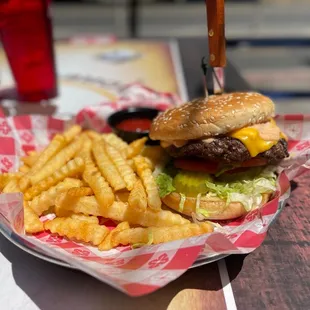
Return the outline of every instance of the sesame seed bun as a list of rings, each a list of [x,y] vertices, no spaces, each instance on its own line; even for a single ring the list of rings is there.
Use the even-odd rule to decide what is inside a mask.
[[[214,198],[201,198],[199,208],[205,210],[210,216],[203,216],[207,219],[214,220],[228,220],[237,218],[244,215],[248,213],[242,204],[238,202],[232,202],[227,205],[226,201],[216,197]],[[166,206],[185,215],[190,216],[196,212],[196,198],[192,197],[186,197],[186,198],[182,212],[181,213],[179,208],[181,197],[179,193],[174,192],[161,199]],[[271,194],[262,194],[262,201],[260,205],[255,207],[260,207],[269,201]]]
[[[152,140],[162,140],[166,141],[200,139],[228,133],[234,130],[260,123],[266,122],[272,118],[275,110],[274,105],[271,99],[258,93],[242,92],[238,93],[230,93],[221,95],[211,96],[207,99],[203,98],[196,99],[176,108],[170,109],[161,114],[153,121],[149,135]]]

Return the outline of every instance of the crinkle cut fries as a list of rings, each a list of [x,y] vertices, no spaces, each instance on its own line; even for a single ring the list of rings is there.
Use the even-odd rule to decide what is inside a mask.
[[[88,130],[83,131],[80,126],[74,125],[61,134],[56,134],[50,143],[40,152],[31,151],[26,157],[21,158],[23,164],[17,173],[7,173],[0,175],[0,188],[3,193],[23,192],[24,201],[24,226],[27,234],[34,234],[45,230],[73,240],[91,244],[102,250],[109,250],[120,245],[132,245],[133,247],[161,243],[190,237],[212,232],[214,226],[207,222],[199,224],[192,223],[187,219],[176,213],[163,209],[157,186],[153,174],[154,169],[163,154],[162,148],[155,146],[144,146],[148,138],[142,138],[128,144],[113,133],[107,134],[100,134],[94,131]],[[111,230],[100,223],[99,218],[112,219],[117,227]],[[49,213],[54,214],[55,219],[44,222],[39,218]]]

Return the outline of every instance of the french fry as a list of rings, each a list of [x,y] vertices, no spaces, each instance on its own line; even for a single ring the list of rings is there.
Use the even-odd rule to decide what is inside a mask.
[[[27,190],[24,195],[24,199],[28,201],[39,195],[42,192],[46,190],[56,184],[62,181],[66,178],[75,176],[79,174],[83,171],[85,165],[83,159],[79,157],[77,157],[71,160],[65,165],[58,170],[57,170],[50,176],[44,179]]]
[[[144,158],[145,162],[150,170],[153,171],[155,167],[154,167],[153,163],[149,158],[145,157]]]
[[[137,157],[143,158],[145,163],[145,166],[149,168],[147,169],[153,170],[155,168],[153,162],[148,157],[144,157],[140,155]]]
[[[32,165],[31,170],[29,173],[30,175],[33,174],[40,169],[56,154],[64,147],[66,143],[65,139],[62,135],[56,134],[58,135],[55,135],[50,144],[41,152],[33,166]]]
[[[93,146],[93,142],[86,134],[87,138],[86,140],[85,138],[85,141],[83,145],[83,149],[82,149],[81,153],[87,152],[89,155],[89,151],[91,154],[92,144]]]
[[[55,200],[55,206],[54,210],[57,217],[70,217],[73,213],[78,214],[91,215],[96,216],[100,216],[101,212],[100,211],[100,207],[96,199],[92,196],[76,197],[69,196],[66,192],[61,192]],[[93,198],[95,199],[87,199],[85,198]]]
[[[116,233],[130,228],[129,223],[127,222],[121,222],[111,231],[109,233],[102,243],[99,244],[98,249],[102,251],[111,249],[116,246],[114,246],[113,238],[115,234]]]
[[[133,228],[119,231],[114,234],[111,242],[113,247],[120,245],[137,244],[143,245],[150,244],[157,244],[177,240],[188,238],[195,236],[201,235],[207,233],[211,233],[213,230],[213,226],[209,223],[203,223],[199,224],[192,223],[184,225],[179,225],[167,227],[160,227],[138,228]]]
[[[73,125],[64,132],[63,135],[67,143],[69,143],[76,137],[80,134],[82,130],[81,126],[77,125]]]
[[[21,192],[24,192],[31,184],[31,182],[29,176],[24,174],[19,181],[19,187]]]
[[[113,202],[115,203],[102,214],[102,216],[120,222],[128,221],[130,225],[140,225],[145,227],[154,226],[158,227],[165,226],[181,225],[189,223],[189,221],[178,214],[173,213],[167,210],[161,210],[157,212],[147,209],[143,212],[141,212],[134,210],[126,204],[121,202]],[[90,196],[86,198],[91,198]]]
[[[160,146],[145,146],[145,147],[142,152],[141,155],[146,158],[151,162],[152,162],[152,166],[155,167],[159,164],[166,161],[166,159],[168,156],[165,150]]]
[[[54,206],[49,207],[46,211],[43,212],[41,216],[44,216],[50,214],[55,214],[54,208],[55,210]],[[28,202],[29,204],[29,201]]]
[[[85,167],[84,171],[88,171],[88,172],[92,171],[96,171],[98,170],[95,164],[92,153],[92,149],[93,143],[91,139],[87,138],[79,155],[84,161],[85,165]]]
[[[40,155],[40,152],[36,151],[29,151],[27,154],[27,156],[21,157],[21,161],[26,165],[30,167],[32,167],[38,159]]]
[[[58,195],[63,192],[68,190],[73,187],[78,187],[82,184],[80,180],[67,178],[62,182],[57,184],[57,185],[50,188],[46,191],[42,192],[39,196],[37,196],[32,200],[29,203],[30,206],[35,213],[39,216],[45,211],[55,204],[55,201]]]
[[[157,164],[163,160],[162,148],[144,146],[148,138],[139,139],[128,144],[114,134],[100,134],[91,130],[82,131],[80,126],[74,125],[63,133],[56,135],[49,145],[40,152],[30,152],[22,159],[23,163],[18,172],[13,174],[0,174],[0,190],[6,193],[24,192],[25,227],[26,233],[34,233],[46,230],[77,241],[88,242],[96,246],[101,250],[108,250],[120,245],[132,244],[137,245],[155,244],[189,237],[212,231],[213,226],[205,223],[201,224],[191,224],[189,220],[176,213],[161,209],[161,202],[152,172]],[[120,224],[110,232],[101,219],[110,220]],[[41,222],[39,216],[55,213],[57,218],[45,223]]]
[[[71,205],[75,206],[76,202],[79,201],[82,203],[81,198],[85,198],[83,197],[74,197],[70,196],[65,192],[64,192],[57,196],[56,200],[55,198],[55,203],[54,210],[57,217],[68,217],[72,216],[74,212],[71,209]],[[76,214],[82,213],[82,214],[86,216],[95,214],[92,212],[78,212],[77,210]]]
[[[105,142],[109,144],[115,148],[119,151],[122,153],[120,154],[126,154],[126,151],[128,147],[128,144],[120,138],[113,133],[109,133],[111,134],[103,134],[102,137],[103,138]]]
[[[2,192],[5,193],[16,193],[21,192],[18,182],[19,182],[17,178],[13,178],[15,179],[12,179],[7,183],[5,187],[4,187]]]
[[[106,153],[104,146],[102,143],[99,142],[94,144],[92,150],[98,166],[101,173],[104,177],[109,183],[115,191],[117,191],[125,188],[126,184],[120,175],[116,167],[115,167],[110,159]]]
[[[89,187],[72,187],[74,188],[70,188],[67,192],[68,195],[74,197],[80,197],[93,195],[93,190]]]
[[[42,222],[40,221],[39,217],[29,206],[27,202],[25,202],[24,205],[24,224],[25,232],[30,234],[39,232],[44,231],[44,227]]]
[[[104,208],[109,207],[113,203],[115,198],[112,189],[105,179],[100,173],[93,160],[91,152],[92,143],[90,140],[90,147],[84,148],[81,155],[85,162],[85,170],[83,174],[83,180],[90,186],[94,193],[101,207]]]
[[[83,158],[85,165],[85,171],[91,172],[95,172],[98,171],[98,170],[93,159],[92,152],[92,141],[88,139],[89,140],[86,140],[84,145],[83,148],[83,149],[79,155],[82,159]]]
[[[82,179],[81,182],[82,182],[81,186],[86,187],[87,187],[90,185]]]
[[[70,144],[64,148],[59,152],[44,165],[41,169],[30,176],[30,178],[32,185],[34,185],[51,175],[57,170],[64,166],[67,162],[73,158],[76,153],[80,150],[83,145],[84,139],[81,137],[79,137]]]
[[[143,156],[139,155],[134,158],[133,159],[135,170],[138,174],[144,170],[150,169],[152,168],[152,164],[151,160]]]
[[[22,193],[23,192],[30,186],[30,180],[28,176],[26,175],[30,173],[31,168],[25,165],[24,165],[19,168],[19,172],[23,175],[22,176],[19,181],[19,187]]]
[[[22,156],[21,161],[26,165],[30,167],[32,167],[35,163],[37,160],[39,156],[39,154],[35,155],[34,155],[23,157]]]
[[[11,179],[7,173],[0,175],[0,191],[2,191],[6,185],[10,182]]]
[[[105,226],[91,223],[77,219],[71,218],[61,218],[61,217],[44,223],[44,228],[52,232],[53,233],[57,233],[58,235],[67,237],[67,238],[85,242],[90,243],[94,245],[99,245],[109,233],[109,229]]]
[[[130,143],[127,149],[126,150],[125,157],[128,159],[130,159],[140,154],[143,150],[145,146],[147,139],[148,138],[144,137]]]
[[[132,225],[140,225],[146,227],[152,226],[159,227],[164,226],[183,225],[189,223],[189,221],[180,215],[167,210],[160,210],[159,212],[155,212],[149,209],[143,212],[141,212],[134,210],[125,203],[121,202],[115,202],[103,212],[98,202],[94,196],[87,196],[74,199],[70,204],[61,202],[67,194],[63,193],[57,197],[55,204],[55,212],[57,216],[67,216],[71,213],[81,213],[87,215],[101,216],[120,222],[128,221]],[[67,215],[62,215],[62,211]]]
[[[134,158],[134,162],[136,169],[137,172],[142,181],[147,193],[147,197],[148,205],[151,209],[155,211],[159,211],[161,208],[161,201],[156,183],[151,170],[148,163],[145,159],[145,158],[139,155]]]
[[[19,172],[24,173],[22,174],[29,172],[30,171],[30,167],[26,165],[21,166],[19,168]]]
[[[30,156],[37,156],[41,153],[40,152],[35,150],[31,150],[27,152],[27,155]]]
[[[129,198],[130,192],[126,190],[122,190],[124,191],[118,191],[115,195],[115,196],[116,199],[114,200],[122,202],[127,203]]]
[[[113,147],[107,144],[106,143],[105,148],[105,149],[112,162],[113,162],[119,173],[125,182],[128,190],[132,190],[134,186],[136,179],[135,173],[127,163],[125,159],[122,156],[119,151]]]
[[[95,131],[91,130],[86,130],[85,132],[92,141],[101,139],[101,135]]]
[[[131,168],[134,172],[135,171],[135,167],[133,159],[129,159],[128,158],[127,163]]]
[[[87,223],[98,224],[99,224],[99,219],[97,217],[93,216],[89,216],[81,214],[72,214],[70,217],[73,219],[89,222]]]
[[[20,178],[19,174],[13,173],[5,173],[0,175],[0,190],[3,190],[10,181],[14,180],[18,180]]]
[[[115,199],[114,193],[109,185],[106,181],[101,175],[99,171],[94,168],[94,170],[86,170],[83,174],[83,180],[87,182],[93,191],[95,195],[95,196],[99,203],[101,208],[104,209],[110,206],[111,206]]]
[[[130,193],[128,200],[128,203],[130,207],[140,211],[145,211],[147,207],[147,199],[145,190],[141,181],[139,180],[135,183],[134,187]]]

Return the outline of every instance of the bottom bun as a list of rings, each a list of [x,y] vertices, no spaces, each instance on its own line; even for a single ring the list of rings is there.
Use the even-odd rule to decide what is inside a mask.
[[[203,215],[206,219],[215,220],[225,220],[234,219],[244,215],[248,213],[240,202],[232,202],[227,205],[226,201],[219,198],[201,198],[199,208],[205,210],[207,216]],[[182,212],[179,208],[181,197],[179,193],[174,192],[162,198],[163,203],[167,206],[176,211],[185,215],[190,216],[196,211],[196,198],[192,197],[186,197],[186,198]],[[262,200],[261,204],[257,207],[261,206],[270,200],[271,194],[262,194]]]

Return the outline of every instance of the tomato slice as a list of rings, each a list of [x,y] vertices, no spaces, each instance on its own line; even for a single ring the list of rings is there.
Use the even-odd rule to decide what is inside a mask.
[[[267,165],[267,160],[263,158],[260,158],[256,157],[258,158],[253,158],[249,160],[242,163],[241,166],[242,167],[254,167]]]
[[[219,165],[218,163],[201,160],[180,159],[176,159],[174,162],[174,166],[177,168],[184,170],[198,172],[202,172],[212,174],[216,173],[218,171]]]
[[[227,174],[231,174],[240,173],[247,171],[249,168],[254,167],[264,166],[267,165],[267,161],[265,159],[261,158],[253,158],[249,160],[242,163],[241,163],[240,167],[237,167],[233,169],[224,172]]]

